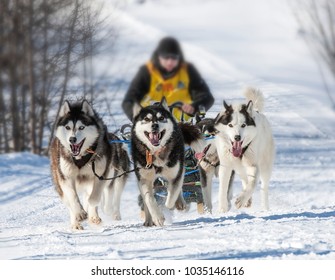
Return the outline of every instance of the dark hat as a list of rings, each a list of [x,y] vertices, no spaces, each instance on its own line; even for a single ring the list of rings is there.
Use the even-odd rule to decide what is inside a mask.
[[[160,41],[156,50],[158,55],[171,54],[177,55],[181,56],[182,54],[181,48],[179,43],[175,38],[171,37],[165,37]]]

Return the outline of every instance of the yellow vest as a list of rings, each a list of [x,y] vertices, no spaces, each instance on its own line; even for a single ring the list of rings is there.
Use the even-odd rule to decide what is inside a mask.
[[[179,101],[188,104],[192,104],[192,100],[189,91],[189,78],[185,64],[183,64],[177,73],[172,77],[166,80],[164,80],[159,71],[154,67],[152,62],[148,62],[147,65],[151,78],[151,82],[149,91],[144,97],[141,102],[142,107],[148,106],[156,102],[160,102],[164,96],[169,106],[172,104]],[[181,110],[177,108],[173,110],[173,114],[177,121],[187,120],[191,117],[185,114],[182,114]]]

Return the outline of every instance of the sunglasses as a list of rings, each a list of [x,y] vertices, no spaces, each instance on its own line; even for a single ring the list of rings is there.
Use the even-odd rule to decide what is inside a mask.
[[[180,56],[176,54],[162,54],[158,55],[161,56],[159,57],[165,60],[171,59],[172,60],[179,60]]]

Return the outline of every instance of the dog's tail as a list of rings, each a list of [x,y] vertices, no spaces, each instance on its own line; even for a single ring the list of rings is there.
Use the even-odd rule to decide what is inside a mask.
[[[196,126],[190,123],[183,123],[181,122],[177,124],[180,128],[184,139],[185,144],[189,145],[195,152],[202,152],[206,145],[206,142],[202,134],[200,129]]]
[[[254,109],[259,112],[262,112],[264,107],[264,97],[261,91],[258,89],[251,87],[249,87],[245,89],[244,95],[249,102],[250,99],[253,103]]]

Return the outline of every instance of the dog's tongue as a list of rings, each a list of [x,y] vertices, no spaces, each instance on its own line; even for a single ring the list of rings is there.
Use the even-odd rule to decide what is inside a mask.
[[[149,133],[149,139],[152,145],[157,146],[160,144],[159,133],[157,132],[153,132]]]
[[[70,145],[73,156],[76,156],[80,154],[80,151],[82,146],[85,139],[81,141],[82,142],[76,144],[72,144]]]
[[[236,141],[232,143],[234,144],[233,145],[232,150],[233,156],[237,157],[241,157],[242,153],[242,141]]]
[[[80,153],[80,149],[81,145],[79,144],[71,144],[71,148],[73,156],[74,155],[78,155]]]

